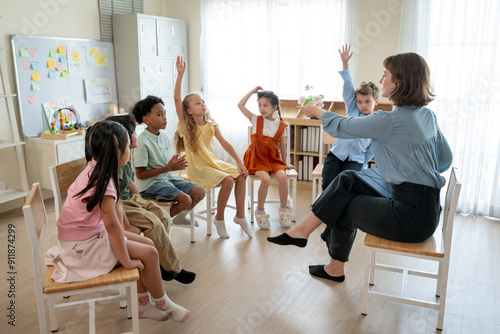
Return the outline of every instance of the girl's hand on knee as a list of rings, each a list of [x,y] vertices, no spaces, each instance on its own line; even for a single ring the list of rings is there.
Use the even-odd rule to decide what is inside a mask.
[[[248,174],[248,170],[246,168],[243,164],[238,164],[238,171],[244,175],[244,178],[247,178]]]
[[[136,259],[130,259],[130,261],[127,265],[123,264],[121,265],[127,269],[131,269],[136,268],[140,271],[142,271],[144,269],[144,265],[143,264],[140,260]]]
[[[296,168],[292,165],[288,165],[288,169],[291,170]]]

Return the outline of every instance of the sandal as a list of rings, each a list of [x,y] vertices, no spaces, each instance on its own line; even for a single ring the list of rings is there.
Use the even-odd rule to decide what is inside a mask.
[[[258,214],[258,210],[255,210],[255,219],[260,229],[264,230],[268,230],[270,229],[270,225],[269,221],[270,215],[268,214]]]
[[[292,216],[290,212],[288,211],[279,211],[279,222],[281,226],[287,228],[291,226],[292,222]]]

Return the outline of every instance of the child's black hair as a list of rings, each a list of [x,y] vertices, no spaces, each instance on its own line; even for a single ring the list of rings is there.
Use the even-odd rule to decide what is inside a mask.
[[[132,136],[135,132],[136,127],[136,123],[132,115],[131,114],[127,114],[125,115],[117,115],[106,118],[106,121],[113,121],[118,123],[122,125],[126,130],[128,132],[129,138],[132,142]]]
[[[96,165],[89,178],[89,182],[85,188],[74,196],[79,198],[93,188],[96,188],[92,195],[88,200],[86,208],[89,213],[98,204],[101,209],[101,203],[111,178],[115,182],[118,199],[120,197],[118,184],[118,156],[129,144],[125,128],[120,123],[109,121],[101,121],[92,126],[86,135],[86,157],[90,156],[96,160]]]
[[[280,106],[280,102],[279,98],[276,93],[275,93],[271,91],[259,91],[257,94],[258,101],[261,98],[267,98],[270,102],[273,107],[277,105],[277,109],[280,120],[283,120],[281,115]]]
[[[135,119],[138,124],[142,124],[143,122],[142,118],[150,113],[153,107],[158,103],[164,104],[163,100],[160,98],[155,96],[149,95],[144,99],[137,102],[132,108],[131,112],[133,115]]]

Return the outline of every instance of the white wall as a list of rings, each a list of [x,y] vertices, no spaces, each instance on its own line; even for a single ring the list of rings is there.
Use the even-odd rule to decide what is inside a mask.
[[[24,0],[20,1],[0,0],[0,45],[11,47],[9,34],[26,34],[30,35],[100,39],[98,0]],[[382,72],[382,61],[386,56],[397,53],[400,14],[399,16],[400,0],[360,0],[360,33],[358,67],[355,85],[362,81],[371,81],[378,82]],[[186,20],[188,25],[189,69],[190,91],[200,91],[202,86],[200,60],[201,10],[201,0],[144,0],[144,10],[146,14],[172,17]],[[12,186],[19,187],[19,171],[6,162],[15,160],[14,150],[1,150],[0,155],[0,179]],[[12,135],[7,124],[5,105],[0,102],[0,138],[9,141]],[[12,91],[15,92],[13,62],[10,50],[7,54],[7,61]],[[0,205],[0,212],[18,207],[23,204],[21,200]],[[17,110],[17,100],[15,106]]]

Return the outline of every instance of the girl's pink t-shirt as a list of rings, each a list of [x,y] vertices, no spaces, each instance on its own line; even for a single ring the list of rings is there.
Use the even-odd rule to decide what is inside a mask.
[[[79,197],[74,196],[88,185],[89,178],[95,166],[95,161],[93,160],[88,163],[86,167],[79,175],[72,185],[69,187],[67,197],[63,206],[62,211],[57,222],[58,232],[58,239],[62,241],[80,241],[87,240],[96,235],[99,235],[105,227],[99,211],[99,204],[96,205],[90,213],[86,210],[87,200],[94,194],[95,188],[92,188],[83,195]],[[105,194],[114,197],[117,202],[117,191],[113,179],[110,179]]]

